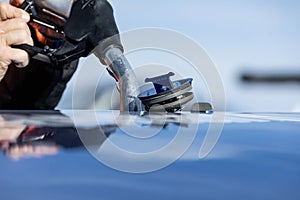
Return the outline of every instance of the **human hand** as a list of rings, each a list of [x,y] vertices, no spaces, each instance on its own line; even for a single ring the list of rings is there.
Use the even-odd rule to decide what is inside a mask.
[[[33,41],[31,37],[31,33],[27,23],[31,19],[28,13],[5,2],[0,2],[0,62],[0,82],[3,78],[8,68],[11,63],[15,63],[17,67],[23,67],[27,66],[29,62],[29,58],[28,54],[24,51],[19,49],[11,48],[11,45],[26,44],[33,45]]]

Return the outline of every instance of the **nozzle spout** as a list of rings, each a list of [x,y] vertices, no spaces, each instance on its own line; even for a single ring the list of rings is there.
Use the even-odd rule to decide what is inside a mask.
[[[107,66],[109,66],[109,69],[112,73],[114,77],[117,81],[119,85],[120,97],[120,112],[138,112],[142,111],[141,101],[137,97],[140,93],[138,85],[136,76],[128,61],[119,47],[112,46],[104,53],[104,61]]]

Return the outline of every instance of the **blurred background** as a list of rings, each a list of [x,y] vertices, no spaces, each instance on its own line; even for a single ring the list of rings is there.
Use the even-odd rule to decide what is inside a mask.
[[[300,112],[300,11],[300,1],[294,0],[268,0],[264,1],[256,0],[229,0],[225,1],[219,0],[204,1],[200,0],[182,0],[164,1],[154,0],[150,1],[130,0],[109,0],[114,8],[117,22],[121,32],[144,27],[156,27],[165,28],[177,31],[191,38],[204,48],[217,67],[223,81],[225,89],[227,110],[241,112],[264,112],[268,111],[285,112]],[[107,101],[115,84],[113,80],[106,75],[105,67],[99,67],[98,59],[90,58],[81,60],[81,65],[88,65],[83,63],[88,61],[91,67],[87,70],[78,70],[77,76],[79,72],[86,77],[86,82],[82,83],[82,87],[75,90],[82,90],[82,102],[72,106],[72,98],[73,86],[76,75],[72,79],[58,107],[60,109],[76,108],[81,109],[89,109],[94,107],[91,102],[84,100],[86,95],[90,95],[89,85],[94,84],[93,80],[97,80],[102,73],[107,77],[105,82],[97,88],[96,102],[95,107],[99,109],[110,109],[116,106]],[[210,101],[203,96],[203,101]]]
[[[252,112],[256,111],[263,112],[269,111],[283,112],[300,111],[300,16],[300,1],[294,0],[269,0],[265,1],[255,0],[242,0],[238,1],[232,0],[225,1],[219,0],[206,1],[198,0],[184,0],[162,1],[156,0],[148,1],[132,0],[128,1],[120,0],[110,0],[115,10],[116,19],[121,32],[144,27],[157,27],[175,30],[193,39],[205,49],[219,71],[225,87],[227,111]],[[69,108],[71,91],[69,87],[58,108]],[[104,93],[102,101],[100,95],[97,105],[100,110],[110,106],[105,101]],[[110,82],[98,91],[110,90],[109,85],[114,84],[113,80]],[[90,104],[86,102],[81,105],[75,105],[79,108],[88,108]],[[91,69],[88,77],[98,78]]]

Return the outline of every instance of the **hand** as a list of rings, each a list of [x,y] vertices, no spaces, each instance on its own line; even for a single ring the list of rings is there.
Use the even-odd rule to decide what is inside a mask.
[[[29,28],[26,23],[30,20],[29,14],[24,11],[9,4],[4,2],[0,2],[0,62],[0,81],[2,80],[9,66],[12,62],[16,64],[17,67],[24,67],[28,65],[29,61],[28,54],[24,51],[19,49],[15,49],[10,47],[12,45],[24,44],[28,44],[33,45],[33,42]]]

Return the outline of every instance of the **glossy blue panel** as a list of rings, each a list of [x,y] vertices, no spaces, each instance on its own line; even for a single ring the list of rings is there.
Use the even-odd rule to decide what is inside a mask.
[[[192,145],[180,159],[169,166],[154,172],[142,174],[135,174],[120,172],[103,165],[83,148],[61,148],[57,155],[38,158],[28,158],[14,161],[5,156],[0,156],[0,183],[1,199],[52,199],[147,199],[230,199],[300,199],[300,123],[298,114],[228,114],[226,117],[227,121],[220,137],[212,152],[205,159],[199,159],[198,154],[209,123],[201,122],[195,139]],[[163,140],[173,136],[178,129],[178,125],[171,124],[160,132],[161,136],[157,138],[158,146],[164,144]],[[131,141],[123,133],[122,128],[117,128],[110,139],[125,147]],[[187,126],[182,125],[187,134],[194,123]],[[134,149],[140,149],[144,147],[136,145]],[[100,112],[96,115],[110,115]],[[145,145],[145,148],[152,148]]]

